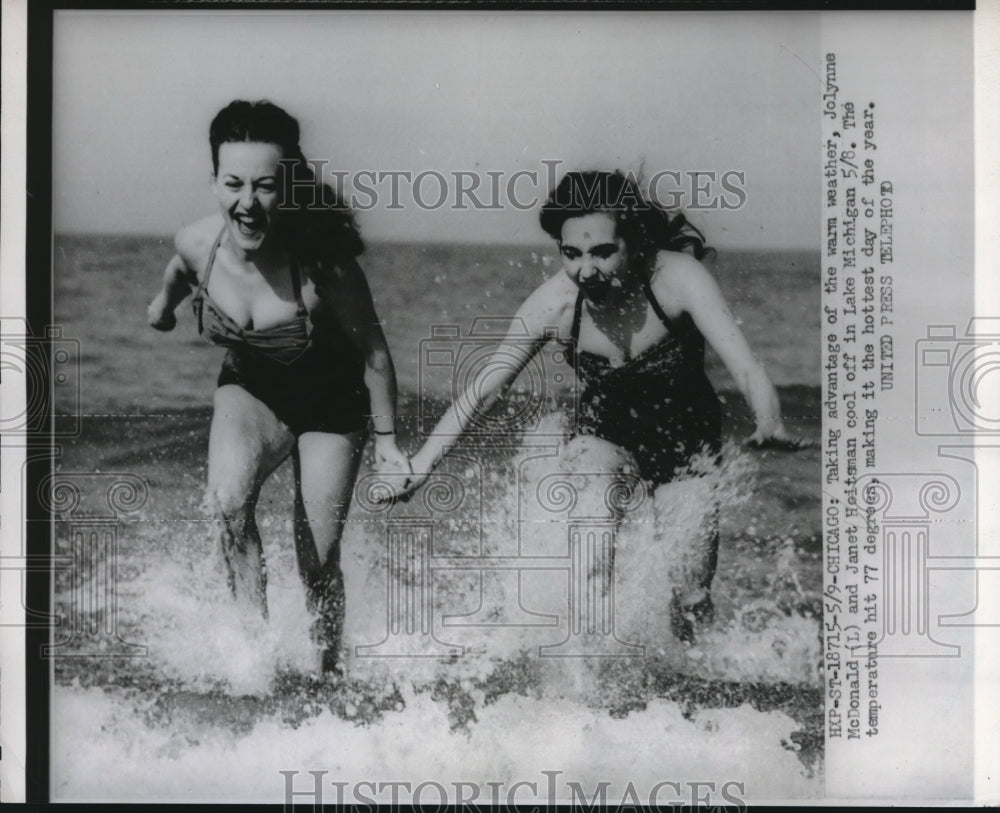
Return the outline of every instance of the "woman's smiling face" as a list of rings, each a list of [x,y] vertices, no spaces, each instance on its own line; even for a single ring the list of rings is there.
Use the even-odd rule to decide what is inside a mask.
[[[218,169],[213,179],[213,190],[220,204],[234,245],[245,252],[258,251],[268,237],[273,234],[278,212],[279,191],[282,185],[283,169],[281,160],[284,156],[280,146],[270,142],[223,142],[218,149]]]
[[[615,290],[622,287],[628,264],[627,248],[623,239],[618,236],[615,218],[609,213],[592,213],[583,216],[569,218],[563,225],[559,244],[565,273],[582,289],[589,302],[599,307],[607,303]]]

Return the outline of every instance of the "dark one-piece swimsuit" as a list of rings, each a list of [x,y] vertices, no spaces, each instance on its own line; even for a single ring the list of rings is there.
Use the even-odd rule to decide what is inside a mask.
[[[310,332],[310,315],[302,299],[298,264],[290,258],[290,272],[298,309],[293,321],[266,328],[240,327],[214,303],[208,292],[208,284],[218,248],[225,233],[225,227],[212,247],[203,279],[192,300],[200,335],[228,350],[216,385],[237,385],[265,404],[296,436],[311,431],[345,434],[367,428],[370,410],[369,394],[364,383],[364,361],[342,329],[331,319],[317,319]]]
[[[675,479],[700,452],[718,456],[721,443],[721,407],[717,396],[704,371],[704,339],[687,312],[675,319],[669,318],[656,300],[648,281],[643,281],[643,289],[648,301],[669,333],[663,340],[619,366],[614,366],[604,357],[575,349],[578,341],[584,298],[582,290],[576,300],[572,331],[571,355],[582,390],[578,404],[576,433],[597,436],[624,448],[633,454],[639,467],[640,476],[655,486]]]
[[[670,320],[657,301],[647,280],[642,285],[648,301],[669,333],[662,341],[617,367],[601,356],[576,350],[584,301],[582,290],[578,295],[575,306],[570,353],[582,390],[578,404],[576,434],[598,436],[631,452],[639,466],[639,475],[655,487],[690,473],[689,465],[697,454],[707,454],[709,462],[718,462],[721,443],[721,406],[704,370],[704,339],[688,313]],[[694,621],[710,622],[715,612],[709,591],[717,565],[719,541],[717,515],[713,512],[710,530],[705,536],[691,540],[690,566],[671,599],[670,622],[675,637],[689,643],[694,640]]]

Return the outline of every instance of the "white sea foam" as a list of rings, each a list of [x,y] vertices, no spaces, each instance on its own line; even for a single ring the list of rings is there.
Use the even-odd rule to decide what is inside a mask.
[[[412,560],[394,559],[387,516],[367,516],[355,505],[342,546],[347,598],[344,667],[352,688],[334,691],[340,707],[318,688],[274,699],[282,678],[315,673],[316,654],[307,634],[309,620],[291,546],[291,519],[269,506],[260,510],[269,575],[269,622],[239,614],[227,598],[220,559],[206,536],[158,539],[142,556],[137,577],[123,584],[120,599],[126,621],[149,649],[150,686],[142,691],[58,685],[53,692],[53,789],[60,800],[190,800],[282,802],[285,782],[278,770],[329,770],[329,781],[472,782],[488,797],[487,782],[545,781],[541,770],[560,771],[560,789],[575,781],[590,790],[607,780],[609,800],[618,801],[630,780],[641,797],[663,780],[742,781],[753,798],[790,798],[819,795],[823,788],[785,744],[802,724],[783,713],[744,706],[694,709],[661,696],[672,674],[686,680],[815,685],[818,654],[816,622],[781,608],[772,596],[751,593],[727,576],[715,591],[719,615],[693,647],[679,644],[668,631],[669,601],[686,544],[718,503],[721,511],[742,511],[753,498],[753,464],[741,451],[727,447],[724,466],[704,477],[638,499],[617,536],[612,610],[618,643],[642,648],[640,658],[543,657],[567,637],[572,561],[568,522],[589,527],[604,510],[605,489],[581,486],[571,505],[549,486],[566,474],[552,448],[526,443],[497,468],[457,453],[450,469],[464,488],[461,500],[435,521],[431,557],[441,565],[424,595],[433,611],[426,620],[411,608],[414,634],[395,636],[393,650],[376,646],[391,639],[390,581],[416,588]],[[547,562],[539,569],[479,572],[456,559],[477,553]],[[770,582],[786,594],[799,591],[791,542],[772,555]],[[432,502],[407,504],[416,521],[440,495]],[[723,540],[731,565],[747,555]],[[308,705],[292,720],[279,706]],[[558,418],[542,427],[557,436]]]
[[[309,771],[322,771],[324,802],[336,802],[334,782],[348,782],[345,794],[355,794],[358,782],[438,783],[452,794],[454,780],[476,784],[482,801],[491,798],[488,783],[502,783],[502,800],[516,781],[536,783],[536,800],[547,801],[547,778],[541,771],[556,771],[557,800],[573,801],[571,783],[575,781],[590,799],[600,781],[610,783],[605,792],[612,805],[624,797],[629,782],[644,802],[657,784],[666,781],[744,782],[744,797],[762,799],[815,797],[822,793],[822,780],[806,776],[794,753],[781,746],[797,724],[779,712],[761,713],[749,707],[705,710],[686,720],[676,704],[654,699],[645,710],[619,720],[569,700],[538,699],[507,695],[480,711],[478,722],[467,731],[452,732],[443,706],[425,693],[407,696],[405,711],[389,715],[377,724],[362,727],[324,712],[294,728],[266,719],[238,738],[209,726],[150,728],[130,709],[98,689],[59,688],[54,695],[54,711],[59,722],[53,744],[53,798],[58,801],[165,801],[284,802],[285,778],[279,771],[295,771],[292,788],[301,792],[314,788]],[[522,788],[515,797],[519,801],[533,800],[531,788]],[[676,801],[670,790],[659,789],[660,803]],[[87,749],[78,747],[79,732],[87,732]],[[377,799],[391,802],[389,788]],[[438,802],[433,789],[423,799]],[[313,801],[300,795],[298,803]]]

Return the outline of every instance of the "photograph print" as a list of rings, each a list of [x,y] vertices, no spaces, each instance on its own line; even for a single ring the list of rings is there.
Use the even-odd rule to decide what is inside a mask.
[[[823,584],[821,494],[820,24],[817,14],[210,10],[55,10],[53,22],[53,310],[70,385],[53,384],[57,427],[68,426],[47,484],[56,556],[74,564],[54,574],[50,704],[50,796],[55,801],[335,802],[713,804],[824,797]]]

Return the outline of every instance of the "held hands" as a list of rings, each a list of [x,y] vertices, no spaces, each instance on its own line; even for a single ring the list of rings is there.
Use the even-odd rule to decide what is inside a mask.
[[[375,454],[375,464],[374,469],[376,473],[390,476],[386,478],[386,485],[392,491],[379,501],[384,502],[399,500],[406,501],[428,479],[429,471],[416,473],[412,462],[398,447],[394,435],[376,435]]]
[[[747,448],[760,449],[772,449],[793,452],[815,447],[814,441],[808,440],[789,433],[780,421],[766,424],[758,424],[755,432],[743,441],[743,446]]]
[[[375,469],[380,473],[396,473],[409,471],[409,457],[398,448],[395,434],[375,434]]]
[[[176,326],[177,320],[172,308],[169,305],[167,293],[165,290],[161,290],[149,305],[147,311],[147,319],[150,326],[157,330],[167,332],[172,330]]]

